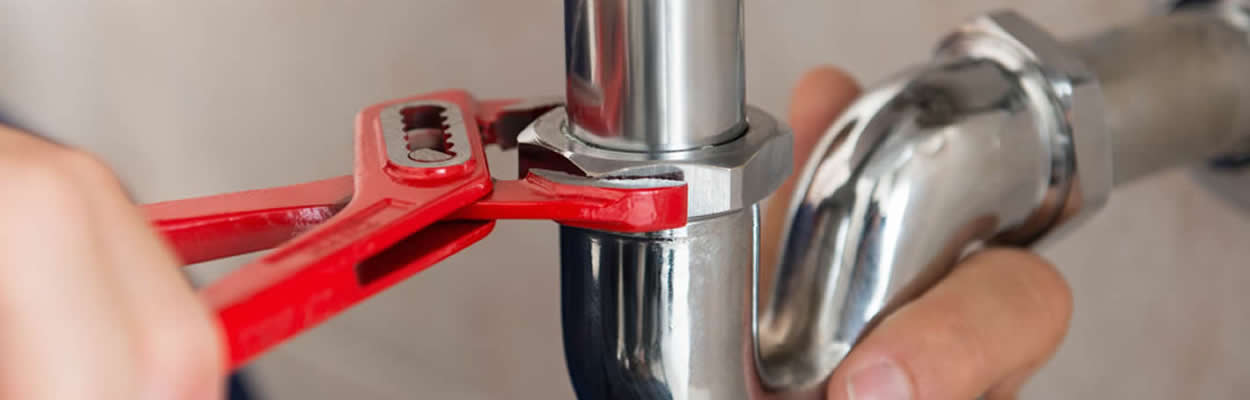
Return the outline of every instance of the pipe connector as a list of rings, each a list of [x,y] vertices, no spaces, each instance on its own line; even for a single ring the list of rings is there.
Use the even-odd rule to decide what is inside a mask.
[[[987,60],[995,63],[1015,78],[1037,118],[1037,132],[1049,137],[1055,178],[1069,180],[1061,209],[1051,209],[1050,214],[1069,209],[1064,215],[1068,217],[1092,214],[1105,205],[1114,186],[1113,141],[1105,120],[1105,100],[1099,78],[1079,53],[1035,24],[1014,12],[1002,11],[989,14],[962,26],[944,40],[937,53],[937,63],[965,60]],[[1051,223],[1051,227],[1070,220],[1065,218]],[[1042,209],[1059,206],[1048,202]]]
[[[581,139],[573,132],[575,128],[566,109],[558,108],[539,118],[518,136],[523,171],[530,169],[548,169],[591,178],[608,179],[628,177],[666,176],[684,181],[688,184],[689,215],[692,219],[739,211],[753,206],[774,192],[791,172],[793,139],[789,128],[765,112],[748,106],[745,133],[730,142],[693,150],[656,153],[646,153],[604,148]]]

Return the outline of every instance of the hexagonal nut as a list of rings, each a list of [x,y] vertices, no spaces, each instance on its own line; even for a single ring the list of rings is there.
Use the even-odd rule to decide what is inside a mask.
[[[1043,29],[1015,12],[1000,10],[969,22],[944,39],[937,54],[938,62],[957,60],[984,59],[994,61],[1020,78],[1025,90],[1030,93],[1030,101],[1048,102],[1056,120],[1051,132],[1061,136],[1055,143],[1064,143],[1074,158],[1070,179],[1074,183],[1064,207],[1078,210],[1080,215],[1088,215],[1105,205],[1113,186],[1113,176],[1111,139],[1104,119],[1102,91],[1096,76],[1081,57]]]
[[[690,218],[709,216],[744,209],[763,200],[774,192],[792,171],[793,138],[788,128],[763,111],[749,107],[747,113],[749,128],[742,136],[728,143],[686,151],[658,153],[647,153],[611,150],[592,145],[570,136],[568,115],[562,107],[545,114],[528,127],[518,138],[522,172],[531,169],[548,169],[581,176],[607,179],[628,177],[671,176],[678,175],[688,186]]]

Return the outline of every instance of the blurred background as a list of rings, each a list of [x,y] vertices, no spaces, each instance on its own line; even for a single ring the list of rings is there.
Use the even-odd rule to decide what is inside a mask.
[[[110,162],[141,201],[150,202],[307,181],[349,173],[354,112],[382,100],[447,88],[466,88],[485,98],[563,94],[561,0],[256,0],[252,1],[138,0],[0,0],[0,110],[21,125],[94,152]],[[1026,390],[1026,399],[1229,399],[1250,397],[1250,290],[1250,218],[1193,182],[1188,171],[1174,171],[1116,191],[1110,207],[1076,232],[1042,248],[1043,253],[1062,268],[1076,291],[1077,309],[1070,336],[1061,351]],[[507,222],[482,243],[270,353],[249,367],[253,386],[270,399],[409,399],[572,398],[563,362],[559,318],[556,226],[550,223]],[[1158,3],[1145,0],[746,0],[748,99],[770,111],[784,116],[788,92],[804,69],[820,64],[841,65],[869,84],[927,57],[940,35],[971,16],[996,8],[1015,8],[1065,38],[1100,30],[1156,12]],[[196,267],[197,278],[206,281],[247,257]],[[493,168],[500,176],[514,175],[515,155],[494,153]]]

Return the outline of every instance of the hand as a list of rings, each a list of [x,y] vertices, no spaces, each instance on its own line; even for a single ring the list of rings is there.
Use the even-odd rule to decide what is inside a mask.
[[[222,341],[216,321],[181,274],[176,256],[152,230],[138,208],[133,205],[111,172],[92,157],[0,126],[0,188],[4,203],[0,210],[0,328],[0,399],[220,399],[223,395],[224,374]]]
[[[918,298],[897,310],[863,338],[835,371],[828,388],[829,400],[964,400],[984,396],[988,400],[1013,399],[1031,375],[1048,361],[1065,336],[1072,311],[1072,293],[1060,273],[1044,259],[1023,250],[987,249],[961,262],[949,275]],[[854,81],[839,70],[824,67],[805,74],[793,95],[790,122],[795,134],[795,166],[797,175],[819,138],[860,91]],[[776,248],[795,181],[793,175],[770,203],[765,226],[763,260],[776,260]]]

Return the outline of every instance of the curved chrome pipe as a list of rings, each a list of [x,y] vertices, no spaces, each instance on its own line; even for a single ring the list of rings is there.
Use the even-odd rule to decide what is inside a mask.
[[[840,361],[881,316],[923,292],[977,242],[1026,245],[1074,225],[1071,219],[1097,211],[1113,186],[1162,169],[1232,150],[1250,134],[1250,49],[1243,1],[1227,1],[1205,10],[1164,17],[1071,44],[1061,44],[1013,13],[994,14],[961,28],[945,41],[936,60],[866,94],[828,131],[802,176],[792,207],[772,297],[757,325],[759,375],[765,387],[788,398],[813,398]]]
[[[908,74],[901,79],[869,94],[852,107],[824,138],[799,184],[772,298],[758,328],[761,375],[770,388],[819,386],[878,315],[913,297],[946,272],[972,241],[987,240],[1000,232],[1012,232],[1019,242],[1034,238],[1055,221],[1073,188],[1075,159],[1070,137],[1062,135],[1054,116],[1062,114],[1060,99],[1037,98],[1020,76],[994,60],[960,59]]]
[[[829,130],[802,176],[792,208],[772,299],[758,325],[759,368],[765,385],[780,391],[819,386],[880,315],[918,295],[952,266],[972,242],[996,239],[1023,245],[1053,227],[1065,208],[1080,202],[1097,207],[1110,185],[1109,147],[1098,117],[1101,98],[1096,84],[1080,63],[1066,56],[1062,46],[1013,13],[994,14],[962,29],[946,41],[937,60],[865,95]]]

